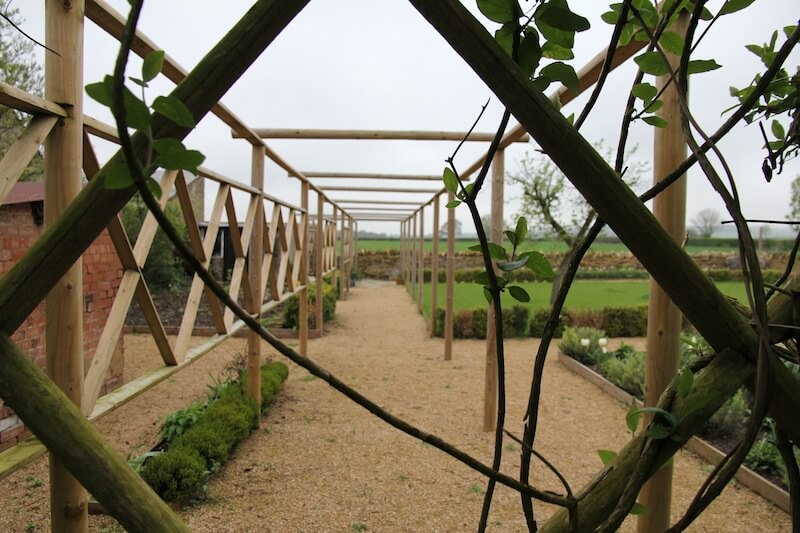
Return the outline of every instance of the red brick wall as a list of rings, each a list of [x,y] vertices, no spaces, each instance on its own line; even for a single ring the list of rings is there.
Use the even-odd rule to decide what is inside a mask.
[[[104,231],[83,255],[84,323],[84,339],[85,369],[93,356],[122,277],[121,266],[108,233]],[[35,224],[30,203],[0,206],[0,277],[8,272],[42,233],[43,226]],[[12,340],[24,351],[29,354],[38,367],[45,368],[45,321],[44,304],[42,303],[32,312],[12,336]],[[0,400],[0,451],[29,436],[24,427],[9,408]],[[105,391],[115,388],[122,383],[123,355],[123,341],[120,337],[104,387]]]

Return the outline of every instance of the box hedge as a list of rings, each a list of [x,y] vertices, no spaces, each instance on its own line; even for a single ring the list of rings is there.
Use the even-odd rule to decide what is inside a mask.
[[[282,325],[284,328],[295,329],[299,326],[299,297],[293,294],[283,305],[283,321]],[[323,287],[323,320],[328,321],[334,319],[338,293],[334,286],[324,282]],[[316,300],[316,289],[315,284],[308,284],[309,298],[309,307],[314,307]],[[310,328],[316,328],[315,315],[309,308],[309,317],[308,320]]]

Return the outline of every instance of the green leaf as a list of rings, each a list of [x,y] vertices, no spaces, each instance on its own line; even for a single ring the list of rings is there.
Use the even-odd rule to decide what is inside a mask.
[[[488,285],[489,283],[489,279],[488,274],[484,271],[482,271],[475,275],[474,281],[475,283],[483,285]]]
[[[558,1],[554,0],[542,5],[536,11],[534,16],[537,23],[542,22],[556,29],[564,31],[577,32],[588,30],[590,26],[588,19],[575,13],[570,10],[565,1]]]
[[[668,428],[657,424],[652,424],[646,429],[645,434],[648,438],[655,440],[662,440],[670,436],[673,432],[672,428]]]
[[[690,60],[688,64],[687,71],[688,74],[694,74],[706,72],[716,70],[722,67],[713,59],[708,60]]]
[[[662,47],[666,51],[676,55],[680,55],[683,53],[684,39],[678,33],[671,31],[664,31],[659,39],[659,43]]]
[[[522,13],[516,0],[477,0],[477,5],[482,14],[491,20],[502,24],[517,20]]]
[[[85,90],[88,96],[99,103],[107,107],[111,107],[111,96],[110,85],[103,81],[97,82],[86,85]],[[106,76],[107,80],[112,78]]]
[[[451,200],[453,201],[449,201],[446,205],[446,208],[454,208],[459,206],[462,202],[459,200]]]
[[[607,466],[613,462],[616,458],[618,454],[616,451],[602,449],[598,449],[597,452],[604,466]]]
[[[505,230],[503,233],[509,241],[514,248],[520,244],[517,240],[517,236],[515,232],[509,230]]]
[[[512,56],[514,35],[518,30],[518,25],[516,21],[513,21],[502,25],[495,33],[495,39],[508,56]]]
[[[663,107],[664,103],[662,100],[656,100],[649,103],[645,106],[647,112],[651,113],[655,113]]]
[[[632,93],[635,97],[647,102],[651,101],[657,95],[658,91],[656,87],[648,83],[640,83],[633,86]]]
[[[135,84],[142,87],[149,87],[149,85],[144,81],[138,78],[131,76],[128,78]]]
[[[666,75],[669,71],[662,57],[658,52],[653,51],[651,52],[646,52],[634,58],[634,60],[643,72],[657,76]]]
[[[644,122],[655,127],[661,128],[665,128],[667,125],[667,121],[662,118],[655,115],[651,115],[649,116],[643,117]]]
[[[574,59],[574,54],[572,50],[551,41],[546,41],[541,49],[541,55],[544,57],[557,60],[569,60]]]
[[[162,138],[160,139],[155,139],[153,142],[153,147],[156,152],[160,154],[166,153],[171,151],[184,150],[185,148],[184,144],[180,140],[172,138]]]
[[[196,150],[183,149],[181,150],[175,150],[160,154],[155,159],[155,163],[164,169],[173,170],[185,169],[196,173],[199,165],[205,160],[205,156],[200,152]]]
[[[790,26],[785,26],[783,29],[784,35],[788,38],[793,34],[797,26],[798,25],[788,25]]]
[[[516,300],[520,302],[526,303],[530,301],[530,296],[527,291],[523,288],[519,286],[509,286],[508,289],[510,295]]]
[[[693,383],[693,373],[687,368],[685,368],[678,373],[676,381],[676,392],[679,398],[686,398],[691,390]]]
[[[194,127],[196,123],[191,112],[181,100],[174,96],[160,96],[155,99],[152,106],[155,111],[163,115],[179,126],[190,128]]]
[[[601,14],[601,19],[608,24],[612,25],[616,25],[617,21],[619,20],[620,12],[618,11],[608,11]]]
[[[579,81],[574,69],[570,66],[562,62],[554,62],[544,67],[540,72],[540,77],[543,77],[553,81],[560,81],[566,87],[576,93],[579,91]]]
[[[147,187],[153,195],[157,199],[161,198],[162,194],[162,190],[159,183],[153,177],[149,177],[146,182]]]
[[[756,0],[727,0],[723,5],[719,12],[719,16],[725,15],[739,11],[746,8]]]
[[[500,245],[491,242],[487,243],[490,255],[494,259],[505,260],[507,256],[507,252],[506,252],[505,248]]]
[[[626,415],[626,425],[629,432],[634,433],[638,427],[640,418],[640,413],[637,407],[635,402],[632,400],[628,411]]]
[[[491,293],[488,287],[484,286],[483,289],[483,294],[487,302],[491,304],[492,302],[492,298]]]
[[[525,239],[527,237],[528,229],[527,221],[525,217],[519,217],[516,225],[515,232],[517,245],[521,244]]]
[[[521,268],[526,265],[527,261],[527,257],[523,257],[514,261],[506,262],[497,262],[497,267],[504,272],[509,272]]]
[[[163,65],[165,54],[164,50],[154,51],[148,54],[145,57],[142,64],[142,78],[145,82],[150,81],[156,77],[161,72]]]
[[[778,139],[785,139],[785,131],[781,123],[776,119],[771,122],[771,130],[774,136]]]
[[[105,188],[110,190],[125,189],[133,186],[133,180],[129,170],[121,157],[112,162],[107,171],[104,181]]]
[[[545,278],[551,278],[554,274],[552,267],[545,256],[541,253],[536,251],[525,252],[526,262],[525,266],[530,270],[539,276]]]
[[[456,176],[452,169],[446,166],[443,172],[443,182],[445,187],[448,192],[455,193],[458,185],[458,181]]]
[[[522,70],[528,77],[532,76],[538,66],[542,56],[542,50],[540,46],[538,33],[532,28],[526,28],[525,35],[519,46],[517,62]]]
[[[638,515],[645,514],[647,511],[646,507],[640,503],[636,502],[634,504],[629,512],[629,514],[634,515]]]

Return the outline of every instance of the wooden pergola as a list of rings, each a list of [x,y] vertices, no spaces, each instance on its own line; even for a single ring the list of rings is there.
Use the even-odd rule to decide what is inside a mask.
[[[90,138],[118,139],[113,128],[83,114],[81,69],[84,16],[117,39],[124,33],[125,18],[100,0],[47,1],[47,45],[62,52],[47,58],[44,99],[0,82],[0,103],[33,116],[30,125],[0,163],[0,201],[44,141],[48,229],[0,283],[0,393],[39,437],[0,455],[0,476],[6,475],[48,450],[53,454],[53,530],[76,532],[86,531],[86,487],[131,531],[187,531],[184,525],[105,442],[88,421],[109,412],[185,367],[244,326],[217,302],[210,305],[218,337],[197,349],[187,348],[201,295],[210,290],[195,276],[177,342],[169,344],[141,271],[157,226],[149,217],[132,247],[117,216],[136,191],[104,187],[111,164],[99,164]],[[247,185],[204,168],[199,175],[218,186],[206,236],[197,230],[182,172],[164,172],[162,205],[174,188],[188,223],[192,249],[207,267],[223,212],[230,222],[236,256],[230,296],[243,295],[251,318],[295,295],[300,301],[300,355],[307,354],[310,273],[316,280],[315,326],[322,331],[322,276],[340,280],[340,295],[346,296],[349,273],[356,260],[358,220],[382,220],[400,222],[402,276],[421,310],[423,285],[425,208],[433,207],[432,302],[438,301],[438,229],[443,188],[319,186],[311,178],[433,181],[437,176],[332,172],[300,172],[266,145],[265,138],[462,140],[464,133],[251,129],[219,99],[306,4],[306,0],[260,0],[200,63],[188,73],[167,55],[162,73],[177,86],[173,93],[200,119],[211,111],[251,146],[251,173]],[[529,132],[653,276],[649,334],[657,330],[662,343],[649,342],[648,401],[652,402],[674,375],[677,304],[719,354],[694,386],[702,392],[675,407],[682,430],[690,434],[717,409],[713,406],[753,376],[757,339],[750,326],[676,243],[682,238],[680,188],[657,200],[655,209],[659,222],[469,14],[456,0],[410,0],[521,122],[504,135],[492,165],[492,241],[502,240],[503,150]],[[109,347],[120,334],[123,317],[134,297],[144,309],[165,366],[100,399],[98,385],[110,363],[108,349],[97,349],[85,381],[82,365],[80,255],[106,227],[112,236],[125,274],[100,346]],[[600,473],[579,503],[582,524],[598,525],[615,505],[635,467],[644,437],[638,434],[621,452],[613,468]],[[46,295],[48,314],[59,318],[48,320],[48,379],[11,340],[11,335]],[[797,380],[779,362],[771,361],[771,413],[797,443],[800,431],[794,417],[800,409]],[[299,180],[302,201],[298,207],[267,194],[264,173],[265,157]],[[616,67],[645,46],[636,40],[607,57],[605,51],[579,72],[581,93],[595,83],[603,69]],[[454,214],[448,211],[445,359],[452,358]],[[669,484],[656,483],[647,488],[645,527],[659,528],[669,516]],[[667,151],[680,133],[668,128],[656,138],[656,181],[683,159],[681,153]],[[494,331],[488,336],[484,422],[489,427],[495,412]],[[328,191],[432,194],[422,202],[330,198]],[[249,391],[257,399],[261,339],[252,331],[248,336]],[[770,304],[770,319],[791,322],[792,299],[778,294]],[[190,129],[154,119],[153,138],[185,138]],[[232,191],[249,197],[243,230],[239,233]],[[160,48],[138,32],[132,50],[141,57]],[[562,508],[542,530],[566,530],[567,514]],[[665,93],[662,115],[677,116],[675,97]],[[682,432],[662,448],[665,461],[681,444]],[[565,105],[577,96],[563,88],[550,97]],[[480,159],[460,173],[466,180],[485,162]],[[467,140],[486,142],[489,134],[476,134]],[[316,214],[310,206],[310,192],[316,193]],[[669,477],[669,468],[661,468],[658,476]],[[387,206],[412,205],[411,211]],[[82,172],[92,179],[84,186]]]

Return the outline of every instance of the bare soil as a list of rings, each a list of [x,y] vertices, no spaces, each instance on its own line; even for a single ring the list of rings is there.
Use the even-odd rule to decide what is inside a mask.
[[[207,501],[181,511],[182,518],[197,532],[303,532],[394,531],[457,532],[474,530],[480,514],[485,479],[452,458],[389,427],[300,368],[290,364],[290,376],[262,428],[243,443],[231,461],[210,481]],[[337,305],[337,319],[323,339],[310,341],[310,354],[319,363],[393,413],[441,437],[484,462],[491,463],[493,434],[481,431],[485,341],[457,340],[452,361],[443,361],[443,342],[427,336],[425,325],[402,286],[377,284],[353,289],[349,298]],[[629,438],[624,425],[625,408],[558,364],[553,356],[547,364],[536,447],[565,474],[575,490],[588,482],[601,466],[596,449],[620,449]],[[231,339],[180,374],[96,423],[121,454],[143,451],[155,443],[160,418],[205,394],[205,387],[235,354],[244,351],[244,339]],[[690,530],[729,532],[790,531],[789,515],[747,490],[733,483]],[[42,459],[0,482],[4,502],[0,510],[0,531],[39,531],[48,528],[46,460]],[[508,430],[520,435],[537,339],[507,341]],[[677,519],[710,469],[691,454],[681,452],[675,458],[673,518]],[[491,531],[525,532],[517,494],[501,486],[496,492],[489,523]],[[126,379],[158,364],[158,356],[149,338],[129,335],[126,339]],[[519,464],[519,445],[505,439],[503,470],[515,477]],[[555,478],[536,465],[533,481],[537,486],[561,492]],[[111,517],[91,517],[91,531],[120,531]],[[538,517],[545,520],[555,509],[537,504]],[[635,519],[629,519],[621,530],[635,531]]]

